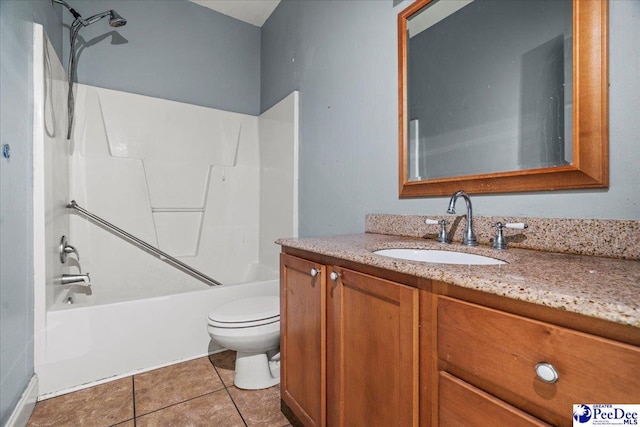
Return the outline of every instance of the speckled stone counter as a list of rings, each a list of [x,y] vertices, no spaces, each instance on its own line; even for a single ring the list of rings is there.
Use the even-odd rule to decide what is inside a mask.
[[[640,328],[640,261],[557,253],[515,248],[497,252],[486,245],[470,248],[458,244],[442,245],[427,239],[368,233],[351,235],[294,239],[279,239],[276,244],[355,262],[362,264],[448,283],[493,294],[564,310]],[[458,265],[436,264],[401,260],[373,254],[372,251],[387,248],[417,248],[459,251],[494,257],[508,262],[502,265]]]
[[[489,245],[495,233],[493,225],[497,222],[508,223],[525,223],[529,225],[525,231],[504,229],[504,234],[510,247],[565,253],[640,260],[640,220],[623,220],[511,217],[492,217],[474,216],[474,227],[479,244]],[[455,243],[461,241],[466,220],[464,216],[454,216],[448,215],[434,216],[377,214],[368,214],[365,218],[365,232],[402,236],[430,238],[434,240],[438,230],[438,226],[424,224],[427,218],[435,220],[445,219],[450,223],[447,228],[450,236]]]

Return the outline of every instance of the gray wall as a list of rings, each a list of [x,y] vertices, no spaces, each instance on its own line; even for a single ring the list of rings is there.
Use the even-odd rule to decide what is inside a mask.
[[[0,426],[6,423],[34,372],[33,343],[33,308],[34,304],[33,285],[32,166],[33,76],[33,36],[32,21],[42,23],[57,52],[61,53],[61,22],[47,1],[0,0],[0,143],[11,145],[11,156],[10,160],[0,159],[0,362]]]
[[[78,56],[77,81],[85,84],[242,113],[256,115],[260,114],[260,28],[229,17],[186,0],[68,0],[69,4],[85,18],[113,8],[129,21],[125,27],[113,28],[107,24],[108,18],[81,29],[77,42]],[[68,31],[64,30],[64,64],[67,64],[69,51]],[[67,26],[72,22],[72,16],[65,10],[64,21]]]
[[[396,15],[410,3],[406,1],[394,7],[393,2],[376,0],[304,1],[284,0],[262,28],[262,64],[261,107],[263,111],[294,89],[300,90],[300,234],[304,236],[363,232],[365,213],[380,213],[445,215],[448,197],[399,200],[397,170],[397,72]],[[472,196],[476,215],[589,218],[640,219],[637,191],[640,186],[640,120],[640,96],[636,90],[640,81],[640,2],[631,0],[610,1],[610,188],[606,190],[586,190],[538,193]]]

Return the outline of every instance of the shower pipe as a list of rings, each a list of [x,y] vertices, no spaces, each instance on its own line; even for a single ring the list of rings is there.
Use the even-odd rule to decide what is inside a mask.
[[[158,256],[160,259],[168,262],[179,268],[184,270],[199,279],[205,282],[210,286],[220,286],[222,283],[206,275],[184,263],[161,250],[132,235],[107,221],[79,206],[74,199],[68,203],[66,207],[77,211],[85,216],[122,236],[148,251]]]
[[[74,20],[70,26],[70,47],[69,60],[67,74],[69,88],[68,89],[68,97],[67,101],[68,107],[68,120],[67,139],[70,141],[74,115],[75,102],[73,92],[73,81],[75,80],[76,64],[76,58],[75,45],[76,39],[81,28],[92,24],[108,16],[110,26],[116,28],[126,25],[127,21],[114,10],[111,10],[96,14],[86,19],[85,19],[64,0],[50,0],[52,6],[56,3],[64,6],[73,16]]]

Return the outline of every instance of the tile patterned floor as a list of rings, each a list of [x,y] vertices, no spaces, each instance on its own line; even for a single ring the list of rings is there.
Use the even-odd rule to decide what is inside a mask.
[[[236,388],[233,384],[235,353],[230,351],[225,352],[177,364],[103,384],[75,392],[38,402],[28,423],[28,427],[38,427],[53,426],[57,427],[72,426],[165,427],[213,427],[217,426],[232,427],[276,427],[291,426],[280,410],[280,386],[262,390],[244,390]]]

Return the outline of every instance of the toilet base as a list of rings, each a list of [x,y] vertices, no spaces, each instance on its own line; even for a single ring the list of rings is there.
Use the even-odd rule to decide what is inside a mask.
[[[265,352],[255,353],[237,352],[236,356],[234,384],[238,388],[243,389],[254,390],[268,388],[276,385],[280,383],[279,366],[279,362],[270,362]]]

